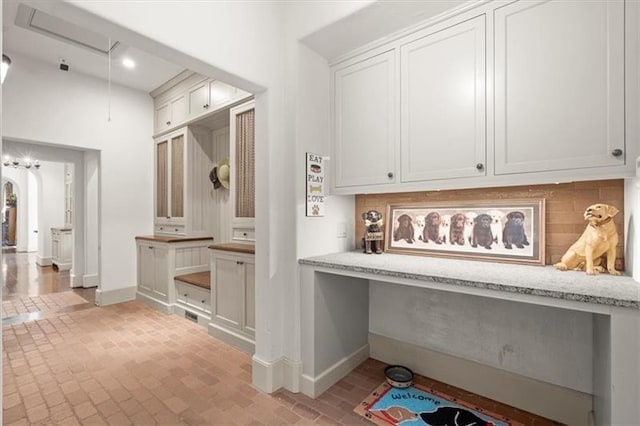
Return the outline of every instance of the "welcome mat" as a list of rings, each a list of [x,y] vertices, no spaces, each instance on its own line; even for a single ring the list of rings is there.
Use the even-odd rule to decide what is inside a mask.
[[[450,396],[436,390],[415,384],[411,387],[399,389],[391,387],[388,383],[383,382],[353,411],[379,425],[430,425],[434,426],[443,425],[486,426],[523,426],[523,424],[475,405]]]

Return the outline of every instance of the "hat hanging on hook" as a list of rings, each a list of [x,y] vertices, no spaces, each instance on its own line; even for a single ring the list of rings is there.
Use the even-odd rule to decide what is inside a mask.
[[[224,158],[218,162],[217,166],[212,169],[209,175],[209,178],[213,184],[215,189],[219,189],[221,186],[227,189],[229,188],[230,170],[229,158]]]

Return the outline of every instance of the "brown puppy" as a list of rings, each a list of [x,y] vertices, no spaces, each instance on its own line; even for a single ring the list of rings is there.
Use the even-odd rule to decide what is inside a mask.
[[[439,212],[431,212],[426,216],[425,223],[425,227],[423,233],[423,240],[426,244],[431,240],[437,244],[441,244],[442,240],[440,236],[440,228],[441,220]]]
[[[554,267],[560,270],[574,269],[584,262],[586,274],[593,275],[599,273],[601,268],[594,266],[594,260],[605,254],[607,255],[607,271],[613,275],[620,275],[620,272],[615,270],[616,247],[618,242],[618,236],[616,228],[612,218],[620,211],[616,207],[605,204],[595,204],[588,207],[584,213],[584,217],[589,223],[581,237],[572,245],[562,257],[560,262],[555,264]]]

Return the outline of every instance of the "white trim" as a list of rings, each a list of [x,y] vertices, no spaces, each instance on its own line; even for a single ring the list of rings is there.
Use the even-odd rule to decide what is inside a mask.
[[[79,275],[76,275],[72,273],[70,275],[70,286],[73,288],[83,287],[83,277]]]
[[[36,264],[39,266],[51,266],[52,264],[52,258],[50,257],[45,257],[37,256],[36,259]]]
[[[252,385],[261,391],[271,394],[282,387],[283,365],[282,358],[276,360],[271,362],[262,360],[255,355],[252,358]]]
[[[254,355],[252,359],[252,385],[264,392],[272,393],[283,387],[291,392],[297,393],[300,392],[300,379],[302,375],[302,361],[294,361],[285,357],[280,358],[272,362],[261,360],[258,356]]]
[[[590,414],[593,408],[593,400],[591,395],[518,375],[510,372],[431,350],[374,333],[369,333],[369,343],[371,347],[371,357],[389,364],[402,364],[410,368],[415,372],[482,395],[561,422],[568,424],[588,424]]]
[[[316,398],[340,380],[356,367],[360,364],[368,359],[370,350],[369,344],[365,344],[354,352],[340,360],[315,377],[305,375],[301,375],[301,392],[312,398]]]
[[[120,303],[137,299],[136,298],[136,286],[131,286],[107,291],[98,289],[96,292],[96,305],[103,306]]]
[[[98,274],[87,274],[82,277],[82,287],[84,288],[88,288],[97,287],[99,283],[98,282]]]
[[[253,354],[255,351],[255,341],[245,336],[213,323],[208,323],[208,333],[212,336],[241,350],[249,354]]]
[[[150,296],[140,292],[136,292],[134,298],[135,299],[142,302],[146,304],[152,308],[166,314],[174,314],[173,305],[160,300],[154,298]],[[98,295],[101,290],[96,290],[96,300]],[[138,288],[135,286],[134,290]],[[120,303],[119,301],[114,303]],[[126,300],[122,300],[122,301],[128,301]],[[129,300],[133,299],[128,299]]]

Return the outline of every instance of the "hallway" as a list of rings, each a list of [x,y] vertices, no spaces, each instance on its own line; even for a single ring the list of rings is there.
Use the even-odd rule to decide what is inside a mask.
[[[372,424],[351,411],[384,380],[384,363],[369,359],[316,400],[283,390],[270,395],[256,391],[251,384],[251,356],[209,336],[206,329],[182,318],[162,314],[137,301],[103,307],[93,305],[93,290],[76,291],[68,289],[68,276],[31,265],[30,254],[6,254],[3,258],[3,276],[6,284],[3,293],[3,425],[88,425],[92,424],[125,425],[207,425],[230,424],[244,425],[317,424]],[[550,424],[542,419],[427,378],[418,377],[416,381],[455,396],[480,402],[487,407],[527,424]]]

